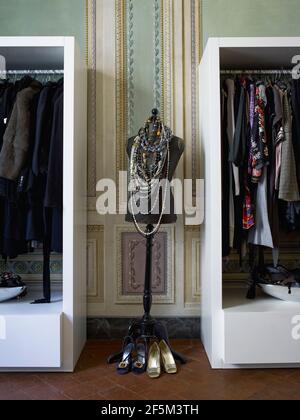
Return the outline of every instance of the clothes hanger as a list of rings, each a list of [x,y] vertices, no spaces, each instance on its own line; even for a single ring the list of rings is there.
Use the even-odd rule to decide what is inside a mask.
[[[271,85],[271,81],[268,75],[266,75],[265,78],[265,83],[266,87],[270,87]]]
[[[283,67],[280,72],[279,80],[278,81],[278,85],[282,90],[286,91],[288,87],[286,81],[284,80],[285,78]]]

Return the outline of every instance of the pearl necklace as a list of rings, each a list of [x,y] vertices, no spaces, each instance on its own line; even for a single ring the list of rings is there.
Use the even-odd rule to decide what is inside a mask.
[[[135,226],[138,232],[145,237],[153,236],[159,231],[166,206],[166,202],[168,193],[168,182],[166,182],[163,198],[162,208],[157,225],[152,232],[144,232],[137,221],[134,209],[134,197],[139,193],[142,198],[147,200],[148,204],[149,198],[153,196],[153,190],[155,185],[156,193],[156,199],[150,213],[151,214],[156,207],[160,197],[160,182],[164,177],[169,182],[170,154],[169,144],[172,138],[172,133],[170,129],[162,125],[162,133],[159,144],[157,142],[153,145],[149,143],[149,139],[145,135],[145,130],[141,129],[132,146],[130,164],[130,178],[133,188],[131,191],[130,204]],[[148,168],[146,161],[147,153],[155,154],[155,164]]]
[[[135,215],[134,208],[134,193],[131,194],[130,205],[131,203],[131,211],[133,218],[134,224],[137,230],[142,236],[146,237],[146,238],[156,234],[159,230],[161,226],[162,219],[165,211],[166,206],[166,202],[168,190],[168,186],[166,182],[163,201],[162,208],[158,222],[152,232],[144,232],[141,227],[140,227]],[[169,143],[167,146],[167,161],[166,178],[167,182],[169,179],[169,174],[170,158]],[[159,198],[159,191],[158,191],[156,199],[156,205]]]

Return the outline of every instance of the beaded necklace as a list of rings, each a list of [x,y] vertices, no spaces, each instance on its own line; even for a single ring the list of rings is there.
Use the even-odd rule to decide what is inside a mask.
[[[161,124],[161,130],[156,141],[150,141],[148,134],[147,125],[139,131],[139,135],[135,139],[131,150],[130,167],[130,175],[131,189],[130,204],[135,226],[138,232],[145,237],[148,237],[155,234],[159,231],[165,210],[168,190],[168,183],[166,182],[163,198],[162,207],[158,222],[152,232],[144,232],[137,221],[134,209],[134,201],[137,202],[137,198],[149,202],[149,199],[155,196],[155,201],[150,211],[150,215],[156,207],[160,196],[160,184],[163,179],[169,180],[170,156],[169,144],[173,137],[172,133],[170,129]],[[151,163],[149,166],[149,159]]]

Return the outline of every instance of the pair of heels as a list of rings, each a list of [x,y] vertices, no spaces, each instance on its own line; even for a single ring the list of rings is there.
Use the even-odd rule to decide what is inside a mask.
[[[155,379],[160,377],[161,373],[161,364],[163,365],[164,369],[167,374],[177,374],[177,367],[174,358],[170,349],[167,343],[163,339],[159,344],[156,342],[153,343],[149,351],[148,360],[147,373],[150,378]]]
[[[117,371],[119,375],[125,375],[131,372],[137,375],[142,374],[146,371],[146,344],[143,342],[138,342],[136,345],[131,337],[126,337],[124,341],[123,348],[123,356],[121,361],[117,365]]]

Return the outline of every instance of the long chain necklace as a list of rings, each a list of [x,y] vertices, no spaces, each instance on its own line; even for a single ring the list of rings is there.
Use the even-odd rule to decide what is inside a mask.
[[[166,206],[166,202],[168,193],[168,182],[166,182],[163,195],[162,208],[160,213],[158,222],[152,232],[144,232],[137,221],[134,209],[134,201],[136,196],[139,195],[139,199],[147,200],[147,204],[151,198],[156,195],[154,204],[149,213],[152,214],[158,203],[160,196],[160,185],[163,178],[167,181],[169,180],[170,158],[170,150],[169,145],[173,136],[171,130],[162,124],[162,130],[158,140],[150,143],[146,129],[141,129],[134,142],[131,153],[130,168],[131,195],[130,200],[131,212],[133,216],[133,221],[138,232],[145,237],[148,237],[155,234],[159,231]],[[149,167],[148,160],[150,156],[152,164]]]

